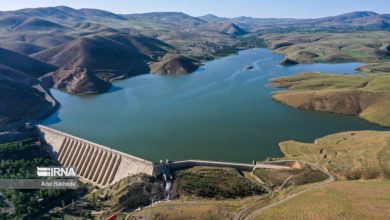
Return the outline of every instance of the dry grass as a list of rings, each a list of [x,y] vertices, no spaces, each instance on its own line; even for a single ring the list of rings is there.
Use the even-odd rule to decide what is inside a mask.
[[[374,62],[388,60],[387,56],[389,52],[387,47],[390,43],[390,32],[385,32],[375,31],[377,32],[343,33],[299,33],[277,34],[266,34],[263,36],[269,45],[275,52],[286,55],[290,59],[302,63],[325,62],[355,61]]]
[[[279,146],[287,159],[293,159],[304,160],[314,162],[318,162],[324,166],[340,178],[354,179],[363,178],[390,178],[390,132],[372,131],[359,131],[355,132],[346,132],[330,135],[316,140],[313,144],[290,141],[281,142]]]
[[[371,74],[386,73],[390,73],[390,62],[380,62],[378,63],[373,63],[367,64],[363,66],[358,68],[357,70],[364,73]]]
[[[355,115],[359,116],[371,122],[386,126],[390,126],[390,74],[375,74],[366,76],[352,75],[322,74],[324,73],[305,73],[292,76],[273,79],[273,86],[289,88],[289,90],[276,92],[273,97],[275,100],[296,108]]]
[[[256,200],[257,200],[263,197],[259,196],[255,196],[243,199],[235,200],[204,200],[206,199],[188,201],[190,200],[176,200],[168,202],[158,204],[140,211],[129,214],[128,219],[156,219],[160,220],[193,219],[205,220],[210,219],[220,220],[230,219],[239,208],[246,204],[250,204]]]
[[[292,186],[297,185],[301,185],[318,182],[322,181],[328,178],[328,175],[320,170],[314,168],[307,166],[301,169],[282,170],[270,169],[255,169],[254,174],[268,186],[274,189],[278,190],[286,188]]]
[[[277,206],[264,211],[255,219],[314,219],[318,220],[333,219],[390,219],[390,180],[375,180],[361,181],[341,181],[332,183],[317,189],[306,192],[283,203]]]

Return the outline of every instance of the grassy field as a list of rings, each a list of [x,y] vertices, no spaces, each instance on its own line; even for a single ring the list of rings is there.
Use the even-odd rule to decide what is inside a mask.
[[[274,190],[278,190],[286,188],[293,185],[301,185],[311,183],[319,182],[324,180],[328,178],[328,175],[317,169],[307,166],[300,169],[284,170],[262,169],[255,169],[254,174],[268,186],[274,189]]]
[[[374,62],[390,60],[389,59],[390,32],[373,31],[373,32],[338,33],[299,33],[277,34],[268,34],[262,35],[271,49],[280,54],[286,55],[290,59],[302,63],[325,62],[338,62],[353,61]]]
[[[313,73],[304,73],[291,76],[272,79],[273,87],[288,88],[288,91],[281,91],[277,92],[273,95],[273,99],[293,107],[297,108],[338,113],[353,115],[359,116],[371,122],[386,126],[390,126],[390,74],[371,74],[363,76],[359,75],[345,75],[335,74]]]
[[[320,220],[331,219],[354,219],[358,220],[365,219],[390,219],[390,180],[360,180],[358,181],[341,181],[335,182],[314,190],[308,191],[277,206],[264,211],[254,219],[316,219]]]
[[[333,174],[342,179],[377,178],[390,178],[390,132],[382,131],[358,131],[354,132],[345,132],[334,134],[318,139],[313,143],[304,143],[293,141],[280,142],[280,147],[286,159],[291,159],[304,160],[314,162],[318,162],[323,165]]]
[[[231,218],[235,211],[246,202],[249,203],[259,196],[241,200],[203,200],[205,199],[191,201],[185,200],[176,200],[164,203],[158,204],[150,208],[147,208],[135,213],[130,214],[127,219],[156,219],[161,220],[190,219],[197,220],[195,219],[203,220],[212,219],[219,220],[223,220]]]

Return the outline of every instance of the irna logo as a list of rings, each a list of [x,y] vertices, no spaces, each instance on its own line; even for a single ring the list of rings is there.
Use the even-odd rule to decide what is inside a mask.
[[[69,177],[75,177],[76,175],[73,167],[37,167],[37,175],[43,177],[64,177],[62,176]]]

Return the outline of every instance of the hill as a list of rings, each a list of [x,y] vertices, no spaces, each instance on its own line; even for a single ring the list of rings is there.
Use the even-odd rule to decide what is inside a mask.
[[[56,66],[45,63],[34,59],[24,55],[1,48],[0,49],[0,65],[8,67],[9,70],[13,69],[18,71],[29,75],[35,77],[39,77],[49,72],[53,71],[57,69]]]
[[[118,15],[114,13],[102,10],[97,9],[92,9],[86,8],[77,10],[83,14],[83,16],[88,17],[103,18],[105,18],[117,20],[126,20],[126,18],[120,15]]]
[[[207,22],[214,22],[218,23],[229,22],[230,19],[228,18],[219,17],[215,15],[211,14],[208,14],[198,17],[200,19]]]
[[[335,175],[340,179],[353,179],[390,178],[390,132],[386,131],[350,131],[329,135],[315,140],[314,143],[304,143],[293,141],[286,141],[279,144],[282,151],[286,159],[303,160],[319,163],[327,168],[331,173]]]
[[[356,28],[369,29],[385,29],[390,27],[390,16],[385,14],[383,15],[374,12],[368,11],[358,11],[356,12],[352,12],[343,14],[336,16],[334,16],[311,20],[310,23],[314,23],[318,26],[329,27],[333,27],[334,29],[341,28],[346,28],[347,26],[351,26]]]
[[[16,31],[64,31],[69,28],[64,26],[57,23],[42,19],[38,18],[28,18],[22,23],[12,28],[14,29],[11,30]]]
[[[387,49],[387,46],[390,45],[390,33],[385,31],[381,32],[365,32],[343,33],[301,33],[275,34],[264,34],[263,36],[269,47],[277,53],[285,55],[289,59],[299,63],[330,62],[362,61],[365,62],[380,62],[387,61],[390,53]]]
[[[102,93],[108,90],[112,86],[109,82],[100,78],[94,73],[84,68],[77,67],[79,68],[72,68],[70,69],[62,68],[46,76],[42,80],[45,84],[53,86],[58,89],[60,89],[72,94],[80,93],[85,94],[91,94]]]
[[[174,55],[163,59],[150,65],[150,72],[152,73],[164,75],[174,75],[185,74],[193,72],[201,65],[201,62],[197,60],[187,57]]]
[[[24,126],[24,123],[32,119],[37,119],[41,118],[46,115],[46,116],[54,110],[57,104],[48,99],[48,94],[41,90],[37,89],[37,87],[33,87],[27,83],[21,83],[11,78],[5,77],[0,74],[0,133],[5,131],[14,130]]]
[[[26,122],[32,119],[39,119],[53,111],[56,107],[56,103],[45,90],[40,87],[39,82],[36,77],[39,77],[47,73],[57,69],[57,67],[36,60],[27,56],[20,54],[1,48],[0,49],[0,133],[12,129],[16,130]],[[6,138],[2,133],[0,138]]]
[[[121,34],[110,35],[96,36],[96,35],[80,38],[74,40],[56,47],[48,49],[32,55],[32,57],[57,66],[70,69],[80,67],[85,68],[89,71],[99,71],[118,72],[124,75],[131,76],[148,72],[148,67],[146,63],[152,60],[151,55],[155,54],[163,54],[167,51],[164,47],[167,45],[155,39],[144,37],[137,37]]]
[[[24,42],[14,41],[16,42],[9,42],[11,43],[4,42],[0,42],[0,46],[4,48],[24,55],[29,55],[43,50],[46,49],[40,46]]]
[[[152,13],[132,14],[125,15],[125,17],[131,20],[145,21],[149,22],[158,23],[164,25],[174,25],[173,28],[177,29],[177,25],[187,27],[185,28],[192,27],[196,27],[206,23],[206,22],[200,19],[191,16],[181,12],[150,12]]]
[[[273,95],[273,99],[293,107],[310,110],[323,111],[359,116],[371,122],[386,126],[390,126],[390,94],[390,74],[377,74],[369,75],[364,77],[357,75],[324,74],[322,73],[305,73],[292,76],[272,79],[274,87],[287,88],[290,90],[284,91],[278,91]]]
[[[238,26],[233,23],[230,23],[223,25],[220,29],[221,32],[235,36],[248,34],[247,33],[249,32],[247,32]]]

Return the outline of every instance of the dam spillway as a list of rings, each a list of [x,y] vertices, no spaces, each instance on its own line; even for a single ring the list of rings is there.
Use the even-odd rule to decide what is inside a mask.
[[[65,133],[42,125],[36,125],[54,158],[56,158],[62,166],[74,167],[76,169],[76,173],[82,182],[89,183],[99,187],[110,185],[125,177],[142,173],[149,175],[153,175],[155,171],[155,166],[152,162],[127,154],[115,150]]]

